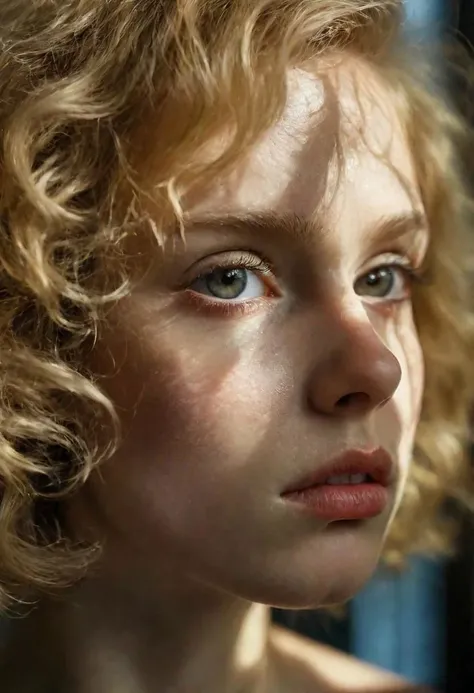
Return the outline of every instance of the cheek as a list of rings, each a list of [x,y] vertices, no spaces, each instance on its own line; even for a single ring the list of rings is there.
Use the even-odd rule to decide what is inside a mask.
[[[186,335],[176,322],[169,330],[142,329],[142,340],[130,340],[122,366],[107,383],[107,391],[123,414],[124,438],[120,448],[111,460],[100,469],[100,477],[94,480],[93,492],[108,532],[126,533],[135,541],[140,535],[144,542],[158,540],[163,545],[191,536],[207,545],[211,540],[209,523],[213,518],[240,517],[243,502],[250,503],[256,489],[268,489],[269,468],[273,466],[281,445],[281,431],[292,401],[292,372],[277,359],[273,349],[265,348],[264,335],[254,328],[252,344],[244,332],[227,335],[216,327],[209,330],[192,328]],[[120,351],[115,344],[108,343],[115,362],[120,362]]]
[[[157,356],[154,363],[160,362],[160,371],[169,374],[162,378],[157,378],[150,385],[139,416],[146,427],[146,419],[153,410],[159,409],[166,422],[167,433],[172,430],[179,434],[183,447],[187,445],[218,451],[226,455],[230,461],[233,457],[244,458],[253,453],[255,448],[259,447],[272,425],[272,403],[280,386],[278,373],[270,371],[257,355],[252,356],[241,354],[217,358],[202,356],[198,362],[192,363],[185,353],[169,358],[162,359]]]
[[[118,476],[122,460],[135,460],[132,470],[136,477],[160,479],[166,484],[182,484],[184,489],[194,484],[204,488],[211,477],[227,484],[226,477],[231,471],[264,452],[269,440],[274,440],[280,423],[284,393],[292,390],[288,386],[291,374],[276,362],[253,333],[252,345],[244,331],[230,335],[219,333],[218,329],[200,330],[191,328],[185,335],[177,324],[168,330],[144,330],[139,352],[131,345],[127,350],[126,366],[108,383],[107,390],[124,414],[125,440],[112,465]]]
[[[197,349],[190,347],[177,352],[153,353],[153,363],[155,369],[165,374],[164,378],[156,378],[155,382],[150,384],[148,396],[152,402],[158,400],[176,413],[185,433],[209,439],[209,443],[220,449],[227,447],[244,450],[258,443],[272,423],[274,411],[272,406],[278,392],[282,389],[285,376],[275,363],[271,369],[263,352],[254,344],[253,350],[238,344],[238,340],[233,339],[231,344],[222,339],[219,348],[203,344]]]

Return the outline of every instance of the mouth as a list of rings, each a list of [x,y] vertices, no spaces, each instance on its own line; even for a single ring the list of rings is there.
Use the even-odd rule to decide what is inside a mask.
[[[320,519],[331,521],[370,519],[382,514],[390,503],[390,487],[393,483],[395,470],[392,458],[382,447],[371,451],[350,450],[291,485],[281,494],[283,499],[297,505],[301,509]]]

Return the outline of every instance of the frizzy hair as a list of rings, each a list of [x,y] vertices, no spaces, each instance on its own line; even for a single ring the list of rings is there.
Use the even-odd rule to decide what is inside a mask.
[[[119,442],[120,428],[114,406],[85,367],[84,355],[93,345],[109,307],[132,291],[133,281],[128,241],[140,232],[162,245],[169,219],[180,222],[182,195],[194,182],[230,167],[281,114],[286,101],[288,69],[316,61],[330,51],[351,51],[374,64],[392,85],[414,156],[433,239],[428,259],[429,285],[415,289],[415,315],[426,360],[426,389],[415,456],[405,498],[387,543],[387,555],[392,561],[415,547],[441,547],[447,530],[438,511],[446,497],[459,498],[469,479],[465,453],[472,367],[472,326],[468,303],[467,267],[469,254],[466,242],[474,208],[463,180],[458,152],[467,151],[468,130],[464,122],[424,87],[395,56],[402,6],[398,0],[53,0],[3,0],[0,9],[0,375],[0,607],[14,598],[63,585],[80,576],[94,558],[95,547],[77,546],[68,537],[61,518],[61,500],[85,482],[95,466],[112,454]],[[231,133],[228,146],[214,161],[203,161],[198,152],[220,128]],[[155,124],[153,182],[146,177],[150,122]],[[153,218],[145,210],[144,200],[154,200]],[[111,431],[104,443],[102,431]]]

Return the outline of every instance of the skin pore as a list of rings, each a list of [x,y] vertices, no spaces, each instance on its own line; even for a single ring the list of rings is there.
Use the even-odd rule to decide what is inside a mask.
[[[169,693],[277,693],[339,690],[345,673],[317,646],[292,647],[293,638],[270,628],[268,604],[292,608],[313,608],[347,600],[373,573],[406,479],[423,391],[423,360],[414,322],[410,296],[414,273],[422,266],[429,239],[411,159],[390,91],[363,62],[342,61],[322,79],[300,71],[291,72],[288,105],[282,118],[231,173],[189,197],[187,239],[159,258],[157,271],[114,310],[93,356],[93,364],[123,418],[125,437],[119,452],[93,476],[66,509],[70,526],[104,543],[102,558],[94,573],[58,602],[41,604],[33,618],[48,644],[36,682],[61,673],[69,693]],[[394,481],[389,508],[375,519],[348,523],[328,523],[309,516],[280,496],[288,486],[347,449],[371,450],[383,446],[394,460]],[[351,690],[375,690],[383,678],[362,675],[359,689],[350,674]],[[343,155],[339,166],[333,154],[334,134],[340,137]]]

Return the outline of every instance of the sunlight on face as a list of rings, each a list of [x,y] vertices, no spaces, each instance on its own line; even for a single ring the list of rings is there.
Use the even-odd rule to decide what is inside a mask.
[[[287,110],[282,118],[233,171],[207,188],[193,191],[188,200],[186,244],[169,253],[152,279],[117,308],[95,354],[97,370],[111,374],[102,382],[123,415],[126,434],[122,448],[90,483],[87,493],[75,501],[108,538],[108,551],[126,566],[139,554],[151,571],[176,581],[194,580],[251,600],[283,606],[304,607],[346,599],[360,587],[376,567],[383,540],[405,482],[424,387],[422,355],[413,320],[411,300],[412,275],[421,265],[429,241],[411,159],[389,92],[364,64],[341,63],[320,79],[298,71],[291,73]],[[332,522],[310,515],[281,497],[285,489],[348,449],[369,450],[383,447],[395,463],[388,504],[372,518],[351,522]],[[333,155],[336,136],[342,145],[342,160]]]

